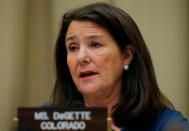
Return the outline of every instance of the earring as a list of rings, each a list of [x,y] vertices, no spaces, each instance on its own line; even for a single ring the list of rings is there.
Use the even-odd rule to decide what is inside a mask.
[[[124,65],[124,70],[128,70],[129,69],[129,65]]]

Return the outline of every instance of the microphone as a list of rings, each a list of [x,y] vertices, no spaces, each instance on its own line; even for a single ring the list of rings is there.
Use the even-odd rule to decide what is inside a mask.
[[[84,107],[82,102],[77,100],[74,100],[70,105],[70,107],[76,108],[77,107]]]

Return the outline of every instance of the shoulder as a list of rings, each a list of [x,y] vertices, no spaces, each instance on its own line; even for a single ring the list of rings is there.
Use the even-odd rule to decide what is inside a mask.
[[[188,131],[189,129],[189,124],[187,120],[181,113],[181,112],[171,109],[168,108],[164,110],[156,122],[153,130],[156,131],[166,131],[177,130]]]

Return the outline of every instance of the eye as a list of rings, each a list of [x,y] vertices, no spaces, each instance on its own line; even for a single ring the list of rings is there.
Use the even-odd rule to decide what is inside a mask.
[[[75,52],[79,49],[78,45],[74,44],[70,44],[67,49],[67,51],[71,52]]]
[[[102,46],[102,44],[101,43],[96,41],[92,41],[90,45],[92,48],[98,48]]]

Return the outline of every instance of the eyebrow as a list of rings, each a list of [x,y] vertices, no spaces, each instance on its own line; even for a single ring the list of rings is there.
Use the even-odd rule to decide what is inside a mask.
[[[78,40],[78,37],[74,35],[72,36],[73,35],[66,37],[66,41],[73,40]],[[101,35],[97,34],[93,35],[88,35],[87,38],[93,39],[101,37]]]
[[[93,39],[102,37],[99,35],[90,35],[92,36],[88,36],[88,38],[92,38]]]
[[[72,40],[76,40],[79,39],[75,36],[68,36],[67,38],[66,36],[66,41]]]

